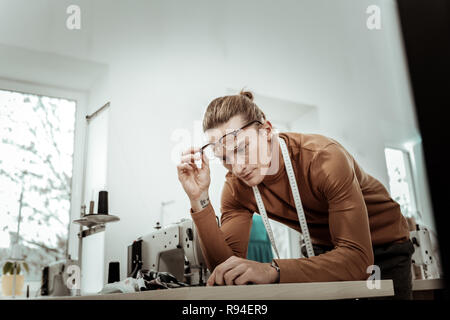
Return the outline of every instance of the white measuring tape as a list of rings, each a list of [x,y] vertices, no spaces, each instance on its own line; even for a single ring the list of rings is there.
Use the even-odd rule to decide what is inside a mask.
[[[305,243],[308,258],[314,256],[314,253],[305,216],[302,205],[297,184],[295,177],[294,172],[285,141],[282,138],[278,137],[289,181],[295,204],[302,233],[304,243]],[[269,222],[263,201],[257,186],[252,187],[254,193],[259,212],[262,217],[265,228],[268,234],[270,240],[278,259],[280,259],[278,251],[276,246],[271,228]]]

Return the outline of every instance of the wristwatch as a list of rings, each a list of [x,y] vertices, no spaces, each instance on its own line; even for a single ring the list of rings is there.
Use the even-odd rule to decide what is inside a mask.
[[[274,260],[272,260],[271,265],[274,269],[275,268],[278,273],[278,277],[276,282],[278,283],[280,279],[280,269]]]

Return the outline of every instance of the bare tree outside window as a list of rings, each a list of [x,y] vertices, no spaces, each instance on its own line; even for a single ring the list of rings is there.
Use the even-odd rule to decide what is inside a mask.
[[[1,265],[11,254],[11,247],[17,241],[21,256],[25,259],[30,267],[30,271],[26,276],[28,280],[40,280],[42,267],[66,256],[70,216],[74,137],[76,102],[64,99],[10,91],[0,90],[0,261]]]

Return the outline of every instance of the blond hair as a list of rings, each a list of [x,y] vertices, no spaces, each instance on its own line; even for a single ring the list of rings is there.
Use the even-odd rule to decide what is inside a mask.
[[[255,120],[263,122],[266,120],[265,115],[262,111],[253,101],[253,94],[249,91],[245,91],[241,90],[239,94],[220,97],[211,101],[206,110],[203,120],[203,131],[214,128],[228,121],[235,116],[240,115],[248,122]]]

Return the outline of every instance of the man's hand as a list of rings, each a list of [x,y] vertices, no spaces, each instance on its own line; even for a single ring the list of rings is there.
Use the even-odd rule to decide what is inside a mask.
[[[199,211],[206,207],[209,203],[208,189],[210,184],[210,172],[208,159],[206,155],[200,152],[200,148],[190,148],[182,153],[181,162],[177,166],[179,180],[183,187],[191,202],[191,206],[194,212]],[[194,161],[201,159],[202,163],[201,168],[198,168]]]
[[[216,267],[210,276],[207,282],[207,286],[213,286],[214,284],[221,285],[241,285],[250,283],[259,284],[268,284],[277,282],[279,276],[277,270],[268,263],[262,263],[241,258],[234,256],[232,256]]]

